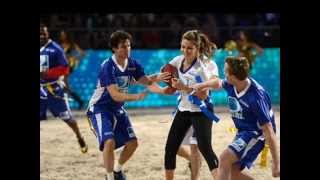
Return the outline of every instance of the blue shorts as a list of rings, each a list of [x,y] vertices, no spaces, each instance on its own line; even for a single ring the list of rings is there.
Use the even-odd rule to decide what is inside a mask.
[[[72,116],[71,111],[69,107],[67,95],[64,92],[63,87],[57,84],[54,84],[51,86],[53,91],[51,92],[45,87],[40,87],[40,120],[44,120],[48,118],[47,117],[46,113],[48,108],[49,109],[53,115],[54,117],[58,117],[65,121],[72,120]]]
[[[238,132],[232,143],[228,146],[237,156],[239,159],[239,161],[235,163],[240,165],[240,170],[243,170],[245,167],[250,168],[255,160],[263,149],[265,144],[264,136],[260,134],[260,135],[254,131],[241,131],[243,132]]]
[[[109,111],[99,112],[97,113],[89,111],[88,110],[87,115],[92,126],[99,143],[99,151],[103,151],[104,146],[104,142],[109,139],[114,139],[115,141],[115,149],[116,149],[122,146],[127,142],[133,139],[137,139],[131,124],[128,117],[127,112],[122,108],[114,112]]]

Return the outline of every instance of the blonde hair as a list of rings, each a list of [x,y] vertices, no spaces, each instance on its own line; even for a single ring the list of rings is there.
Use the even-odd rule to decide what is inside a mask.
[[[210,41],[208,37],[203,33],[197,30],[189,30],[183,34],[182,39],[187,39],[185,40],[193,41],[195,45],[199,50],[199,56],[201,60],[204,60],[205,55],[206,56],[208,60],[212,55],[217,48],[216,44]]]

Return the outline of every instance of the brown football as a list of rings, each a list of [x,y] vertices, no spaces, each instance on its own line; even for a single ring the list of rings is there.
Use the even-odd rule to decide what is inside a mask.
[[[172,86],[172,84],[171,79],[174,78],[178,78],[178,69],[174,66],[170,64],[167,64],[163,66],[160,70],[162,72],[169,72],[171,75],[170,79],[166,79],[169,81],[167,82],[166,82],[171,88]]]

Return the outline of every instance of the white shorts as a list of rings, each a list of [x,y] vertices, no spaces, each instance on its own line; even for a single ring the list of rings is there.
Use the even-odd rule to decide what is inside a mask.
[[[183,145],[198,144],[197,143],[196,137],[193,137],[194,129],[193,131],[193,126],[191,126],[187,132],[182,142],[182,146]]]

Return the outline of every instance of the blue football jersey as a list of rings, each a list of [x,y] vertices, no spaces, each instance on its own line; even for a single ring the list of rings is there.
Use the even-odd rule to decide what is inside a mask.
[[[249,85],[246,89],[239,93],[238,94],[234,86],[227,82],[227,80],[223,80],[222,83],[223,88],[227,91],[229,108],[233,120],[236,127],[239,131],[255,131],[261,134],[262,132],[261,126],[266,123],[271,122],[274,130],[276,129],[274,115],[271,105],[271,101],[268,93],[264,90],[262,86],[256,82],[253,78],[249,78]]]
[[[49,40],[47,44],[40,49],[40,72],[43,72],[52,68],[59,66],[68,66],[66,57],[63,50],[60,45],[59,45],[55,42],[51,40]],[[40,79],[40,83],[44,83],[51,82],[58,80],[58,78],[56,79],[50,79],[48,80]]]
[[[111,110],[115,110],[121,108],[124,104],[124,102],[117,102],[113,100],[106,87],[112,84],[116,84],[121,92],[128,93],[128,88],[131,83],[135,80],[139,80],[143,76],[145,75],[144,71],[141,65],[135,60],[128,57],[127,66],[123,69],[117,65],[114,55],[112,57],[106,60],[101,64],[100,71],[98,77],[97,87],[89,102],[89,110],[96,112],[96,113],[105,111],[107,109]]]

